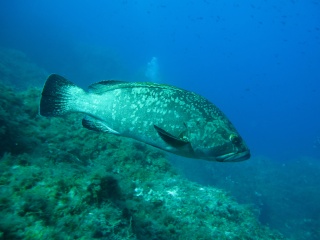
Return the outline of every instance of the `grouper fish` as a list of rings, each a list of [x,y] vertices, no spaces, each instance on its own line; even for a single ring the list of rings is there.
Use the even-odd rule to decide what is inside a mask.
[[[250,158],[250,152],[244,141],[230,121],[216,106],[200,95],[173,86],[146,82],[127,82],[111,80],[98,82],[89,86],[87,92],[63,77],[53,73],[48,78],[44,86],[40,102],[40,116],[62,116],[72,112],[85,113],[82,124],[87,129],[131,138],[158,148],[181,156],[212,161],[227,162],[242,161]]]

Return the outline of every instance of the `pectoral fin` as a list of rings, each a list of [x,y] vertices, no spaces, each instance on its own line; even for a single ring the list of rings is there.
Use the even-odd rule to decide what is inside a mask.
[[[181,133],[179,137],[174,136],[161,128],[155,125],[154,126],[154,127],[159,135],[165,142],[173,147],[178,148],[182,147],[186,145],[190,144],[186,137],[181,136]]]

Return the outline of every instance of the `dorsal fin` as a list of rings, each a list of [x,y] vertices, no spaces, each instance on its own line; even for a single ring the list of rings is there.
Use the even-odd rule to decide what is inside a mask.
[[[88,91],[92,93],[99,94],[101,94],[108,91],[119,88],[119,85],[128,83],[128,82],[116,80],[105,80],[103,81],[99,81],[101,82],[94,83],[88,86]]]
[[[108,91],[115,90],[113,89],[128,88],[159,88],[165,90],[180,91],[184,91],[181,89],[168,85],[149,82],[130,82],[115,80],[106,80],[104,81],[98,82],[93,84],[88,87],[88,91],[92,93],[98,94],[102,94]]]

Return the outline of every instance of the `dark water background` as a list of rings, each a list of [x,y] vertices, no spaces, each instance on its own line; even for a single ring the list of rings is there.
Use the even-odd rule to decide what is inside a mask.
[[[0,46],[17,49],[25,53],[36,63],[50,73],[58,73],[84,87],[95,81],[112,78],[133,81],[146,80],[145,71],[152,58],[157,57],[160,82],[171,84],[199,93],[220,107],[234,124],[248,144],[252,153],[251,166],[255,166],[254,173],[245,168],[242,173],[250,183],[250,174],[260,172],[264,179],[271,181],[281,189],[298,184],[300,198],[291,200],[303,204],[304,186],[320,178],[318,171],[313,172],[314,166],[319,166],[320,150],[320,0],[292,0],[224,1],[220,0],[186,1],[119,1],[46,1],[42,0],[24,1],[0,1]],[[217,184],[230,190],[237,190],[237,197],[242,196],[241,189],[218,182],[217,176],[224,179],[233,178],[229,174],[221,176],[213,171],[193,160],[183,167],[187,175],[194,180],[207,184]],[[314,205],[306,207],[305,214],[293,216],[312,220],[319,219],[320,211],[318,206],[314,217]],[[229,165],[223,169],[224,174],[230,166],[231,173],[238,174],[241,187],[241,165]],[[319,199],[318,190],[314,190],[308,198]],[[293,163],[295,168],[289,170],[282,168]],[[270,217],[261,217],[267,224],[274,225],[269,221]],[[297,183],[293,180],[307,178],[305,183]],[[257,189],[252,189],[253,195],[257,196],[261,194]],[[264,156],[265,160],[256,160],[258,156]],[[269,163],[267,168],[260,161]],[[260,207],[265,211],[269,210],[265,207]],[[312,185],[314,189],[319,182]],[[194,171],[195,165],[198,171]]]

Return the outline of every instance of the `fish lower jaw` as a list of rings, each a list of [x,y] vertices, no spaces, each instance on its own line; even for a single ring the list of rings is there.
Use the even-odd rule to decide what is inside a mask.
[[[216,157],[216,161],[221,162],[236,162],[243,161],[249,159],[251,155],[249,150],[246,150],[246,151],[238,153],[230,153]]]

